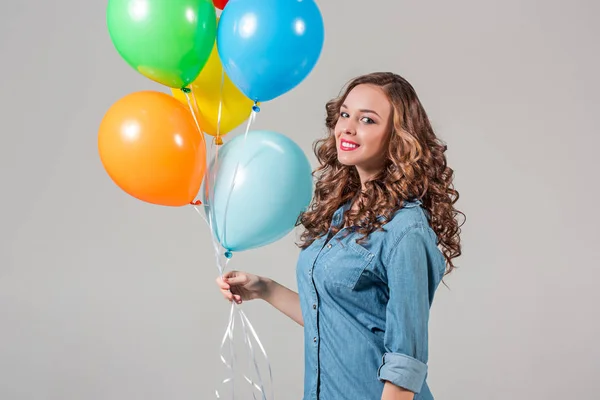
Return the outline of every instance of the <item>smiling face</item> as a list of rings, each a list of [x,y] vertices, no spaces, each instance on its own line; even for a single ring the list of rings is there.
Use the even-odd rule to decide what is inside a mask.
[[[368,84],[361,84],[352,89],[345,100],[339,111],[339,117],[335,127],[335,132],[338,160],[341,164],[356,167],[362,182],[379,172],[383,167],[385,163],[388,142],[392,126],[392,106],[383,89],[377,86]]]

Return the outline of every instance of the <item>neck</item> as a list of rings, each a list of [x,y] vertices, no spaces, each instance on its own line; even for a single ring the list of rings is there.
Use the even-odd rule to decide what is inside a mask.
[[[381,172],[381,170],[380,169],[372,170],[366,170],[358,168],[357,167],[357,171],[360,179],[361,185],[363,192],[366,188],[366,183],[371,180]]]

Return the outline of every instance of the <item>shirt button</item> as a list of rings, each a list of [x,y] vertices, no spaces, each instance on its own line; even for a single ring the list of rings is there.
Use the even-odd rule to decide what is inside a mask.
[[[315,336],[313,339],[313,342],[317,343],[315,342],[317,342],[317,338]]]
[[[317,305],[315,304],[313,304],[313,309],[316,309],[317,307]]]
[[[332,246],[331,244],[328,244],[327,247],[328,248],[330,249]]]

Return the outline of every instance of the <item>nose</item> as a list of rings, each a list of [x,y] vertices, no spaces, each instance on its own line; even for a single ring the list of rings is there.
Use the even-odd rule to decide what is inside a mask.
[[[343,134],[355,135],[356,134],[356,130],[354,124],[348,120],[346,120],[341,126],[340,133]]]

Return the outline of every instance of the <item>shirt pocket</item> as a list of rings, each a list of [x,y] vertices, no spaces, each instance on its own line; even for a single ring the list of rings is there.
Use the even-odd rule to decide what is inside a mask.
[[[359,282],[364,272],[372,265],[374,258],[374,254],[359,244],[353,239],[340,241],[333,247],[331,252],[327,255],[325,263],[326,267],[327,283],[335,286],[342,287],[354,290]]]

